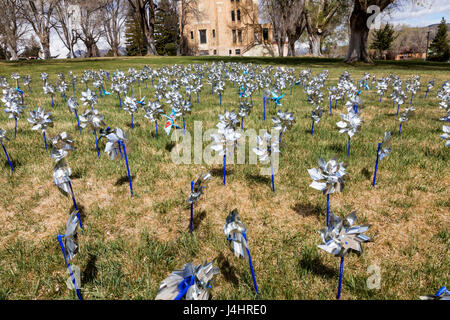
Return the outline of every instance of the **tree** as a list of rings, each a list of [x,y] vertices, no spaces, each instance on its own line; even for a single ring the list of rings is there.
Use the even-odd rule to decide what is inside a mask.
[[[295,56],[295,43],[299,40],[303,33],[306,27],[306,21],[304,13],[305,0],[291,0],[291,3],[287,5],[291,8],[288,12],[286,19],[287,19],[286,24],[287,22],[286,29],[286,34],[288,41],[288,56]]]
[[[105,37],[107,42],[111,48],[112,55],[116,58],[119,54],[119,48],[121,41],[121,36],[123,28],[125,23],[126,17],[127,2],[124,0],[106,0],[105,5],[102,10],[103,21],[102,24]]]
[[[22,15],[30,25],[37,36],[39,40],[42,54],[45,59],[51,59],[50,48],[50,31],[53,27],[52,22],[52,16],[56,6],[59,0],[22,0],[22,4],[20,7]]]
[[[178,38],[177,54],[183,55],[187,55],[191,54],[190,49],[188,46],[188,42],[185,33],[185,28],[188,22],[194,19],[200,20],[201,14],[198,8],[198,0],[172,0],[175,4],[175,8],[177,12],[177,19],[179,23],[179,28],[180,34]]]
[[[288,2],[284,0],[262,0],[263,14],[264,17],[269,20],[272,25],[273,31],[273,37],[277,45],[278,49],[279,56],[282,57],[284,56],[284,46],[287,36],[287,26],[286,22],[287,20],[288,12],[291,8],[288,6]]]
[[[175,54],[176,52],[176,44],[178,41],[179,31],[178,24],[178,20],[176,11],[175,4],[169,0],[161,0],[156,10],[155,17],[155,43],[156,49],[159,55],[164,55],[168,53],[167,48],[173,51],[173,46],[166,47],[166,45],[173,44],[175,47]]]
[[[447,33],[448,31],[446,22],[443,17],[440,24],[439,24],[437,33],[430,46],[429,52],[428,59],[433,61],[448,61],[450,57],[450,49],[447,38]]]
[[[17,60],[19,53],[19,45],[28,29],[20,13],[21,1],[19,0],[0,0],[0,38],[1,42],[5,44],[11,60]]]
[[[393,28],[389,23],[384,26],[384,28],[376,29],[374,31],[374,39],[370,47],[372,49],[378,50],[380,59],[382,57],[383,51],[390,50],[394,41],[396,37],[394,28]]]
[[[125,24],[125,30],[126,52],[126,56],[146,55],[147,51],[146,52],[146,47],[144,42],[141,28],[137,19],[137,15],[133,9],[129,7],[126,17]]]
[[[129,4],[137,15],[137,19],[141,30],[142,38],[146,48],[147,55],[157,55],[154,38],[155,12],[155,6],[153,0],[128,0]]]
[[[77,42],[79,38],[79,34],[78,30],[80,13],[79,6],[76,5],[76,1],[72,0],[59,0],[56,5],[53,17],[53,26],[58,36],[68,50],[69,51],[68,58],[75,58],[74,47]]]
[[[322,0],[316,1],[310,0],[306,0],[304,11],[306,26],[311,53],[315,56],[322,56],[321,48],[322,38],[327,27],[335,15],[338,11],[345,12],[344,10],[347,5],[348,1],[344,0]]]
[[[100,1],[96,2],[90,1],[79,0],[80,14],[80,27],[79,38],[84,44],[86,48],[87,52],[87,57],[99,57],[99,50],[97,44],[99,40],[103,35],[102,22],[104,18],[102,15],[102,10],[104,7],[105,3]]]

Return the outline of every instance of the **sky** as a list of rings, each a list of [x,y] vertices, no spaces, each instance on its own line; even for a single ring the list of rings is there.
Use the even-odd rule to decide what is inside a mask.
[[[373,27],[380,27],[376,22],[383,23],[390,22],[388,23],[395,25],[400,25],[405,24],[414,27],[424,27],[433,24],[438,24],[443,16],[449,24],[450,22],[450,0],[422,0],[423,5],[415,5],[413,0],[403,0],[404,4],[400,6],[400,7],[389,12],[382,12],[374,23]],[[60,58],[65,58],[68,52],[57,35],[53,30],[51,33],[51,55]],[[99,49],[107,49],[108,47],[105,41],[100,41],[98,45]],[[84,45],[80,44],[75,49],[85,50]]]

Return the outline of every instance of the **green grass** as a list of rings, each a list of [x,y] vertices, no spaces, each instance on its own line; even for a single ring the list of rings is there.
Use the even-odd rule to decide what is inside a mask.
[[[85,232],[79,232],[80,251],[73,261],[82,271],[82,291],[84,299],[154,299],[162,280],[172,271],[191,261],[195,263],[215,259],[221,271],[212,290],[212,299],[335,299],[338,284],[339,260],[317,248],[320,238],[317,231],[325,226],[326,197],[309,187],[311,180],[306,170],[316,166],[319,155],[327,160],[335,155],[345,163],[348,173],[344,193],[331,195],[331,212],[343,216],[356,209],[359,223],[370,223],[369,235],[373,241],[365,245],[362,257],[350,256],[345,259],[342,299],[413,299],[436,292],[442,285],[449,285],[450,273],[448,249],[449,203],[449,149],[439,137],[443,123],[437,120],[443,115],[436,97],[437,87],[449,77],[449,64],[414,61],[388,62],[380,61],[373,65],[346,65],[341,60],[304,58],[157,57],[151,58],[90,59],[0,63],[0,74],[9,78],[11,72],[31,75],[33,93],[29,94],[25,88],[26,117],[19,118],[17,140],[13,138],[14,122],[3,113],[0,117],[0,128],[8,130],[7,150],[14,161],[16,172],[12,175],[2,153],[0,174],[0,299],[76,299],[75,293],[66,288],[67,271],[56,237],[63,232],[72,203],[52,182],[53,161],[44,148],[42,133],[32,131],[27,119],[29,111],[41,106],[53,113],[56,125],[48,130],[48,138],[67,130],[74,138],[76,149],[67,158],[77,199],[81,207]],[[56,82],[58,72],[81,74],[85,69],[126,70],[130,67],[141,68],[146,64],[155,68],[175,64],[211,63],[219,60],[267,65],[295,67],[297,72],[310,67],[314,75],[327,68],[330,73],[326,86],[334,85],[344,70],[348,70],[355,81],[366,72],[382,77],[392,73],[397,74],[404,80],[416,74],[421,76],[422,89],[415,99],[416,116],[403,126],[402,135],[398,138],[398,119],[386,94],[381,104],[375,90],[363,92],[362,129],[352,140],[352,155],[347,159],[347,136],[338,133],[336,124],[343,109],[341,104],[329,115],[327,98],[324,103],[324,116],[310,136],[310,107],[302,88],[297,87],[282,100],[283,109],[294,113],[297,123],[284,135],[279,171],[275,178],[277,192],[272,194],[270,178],[259,176],[259,165],[227,165],[227,186],[222,183],[222,165],[191,164],[178,166],[172,163],[170,151],[173,146],[159,123],[159,142],[155,137],[155,126],[146,119],[142,110],[135,114],[135,129],[130,129],[130,115],[120,109],[115,96],[100,98],[97,107],[110,127],[120,127],[129,133],[130,143],[127,149],[135,197],[130,197],[124,161],[111,162],[103,151],[97,160],[94,137],[86,130],[79,134],[74,116],[69,113],[61,97],[55,94],[55,108],[51,110],[50,97],[43,95],[40,72],[48,72],[51,84]],[[202,121],[203,131],[215,127],[218,113],[239,107],[236,93],[227,82],[221,108],[205,82],[199,104],[193,103],[192,114],[186,117],[187,130],[192,134],[195,121]],[[256,298],[248,263],[232,256],[223,233],[224,218],[237,207],[245,224],[260,294]],[[190,191],[190,181],[208,169],[214,174],[200,202],[195,206],[195,232],[189,236],[189,208],[185,201]],[[262,98],[255,94],[253,111],[245,121],[245,128],[270,129],[273,107],[267,107],[267,121],[262,120]],[[371,187],[377,144],[388,129],[393,135],[392,153],[379,164],[376,188]],[[381,290],[369,290],[366,285],[368,267],[375,264],[381,268]],[[436,86],[425,100],[424,93],[426,84],[431,78],[436,78]],[[142,89],[142,96],[154,99],[149,81],[149,90]],[[84,87],[77,78],[77,97]],[[87,108],[80,106],[80,114]]]

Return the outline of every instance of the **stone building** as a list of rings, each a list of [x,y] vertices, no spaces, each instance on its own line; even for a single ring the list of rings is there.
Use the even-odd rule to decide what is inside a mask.
[[[272,55],[276,54],[276,50],[273,45],[272,34],[272,28],[270,24],[259,24],[258,0],[198,0],[196,1],[191,1],[192,7],[185,9],[184,35],[189,49],[192,54],[197,55],[239,56],[251,54],[255,56],[262,55]]]

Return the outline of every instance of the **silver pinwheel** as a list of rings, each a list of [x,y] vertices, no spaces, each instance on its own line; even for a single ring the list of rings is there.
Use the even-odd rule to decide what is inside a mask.
[[[205,261],[203,264],[196,266],[191,263],[185,264],[183,269],[179,270],[174,270],[167,278],[163,280],[161,284],[155,300],[180,300],[184,298],[187,300],[208,300],[212,283],[215,277],[219,272],[218,268],[213,266],[213,261],[209,263]]]
[[[147,108],[145,108],[145,113],[144,117],[150,120],[155,122],[156,133],[157,141],[158,139],[158,127],[157,120],[161,118],[161,116],[164,112],[159,101],[149,101],[148,104]]]
[[[131,127],[133,130],[134,126],[134,112],[135,114],[138,110],[139,106],[137,99],[134,97],[132,97],[126,96],[124,101],[123,104],[123,110],[128,111],[131,116]]]
[[[98,149],[97,130],[98,130],[105,125],[104,121],[104,116],[99,114],[97,109],[87,109],[83,114],[79,116],[79,119],[81,123],[80,126],[83,128],[89,128],[94,134],[96,145],[98,158],[100,156],[99,147]]]
[[[53,127],[53,121],[52,117],[51,112],[46,112],[40,107],[36,110],[30,111],[30,117],[26,120],[33,125],[32,130],[41,130],[43,134],[44,139],[45,149],[47,149],[47,145],[46,134],[47,127]]]
[[[208,173],[204,174],[201,173],[199,177],[196,181],[197,182],[191,181],[191,192],[187,200],[187,203],[190,204],[190,214],[191,212],[190,219],[190,232],[192,235],[193,229],[193,207],[195,202],[197,202],[203,193],[203,189],[205,188],[204,183],[211,179],[211,175],[208,171]]]
[[[351,213],[343,220],[336,216],[331,217],[330,225],[323,229],[319,232],[322,240],[322,243],[317,247],[337,257],[341,257],[339,283],[337,297],[339,300],[341,293],[344,258],[347,255],[351,252],[355,252],[359,256],[362,252],[362,248],[361,244],[370,241],[370,238],[363,233],[369,229],[370,225],[354,226],[353,225],[356,221],[356,211]]]
[[[211,148],[215,151],[219,153],[219,155],[223,155],[223,163],[224,185],[226,185],[226,157],[227,153],[231,153],[235,149],[237,142],[241,135],[242,134],[236,131],[232,128],[226,127],[224,123],[220,122],[217,125],[218,129],[217,133],[211,134],[211,137],[214,143]]]
[[[291,112],[283,112],[280,108],[277,112],[277,116],[276,117],[272,117],[272,121],[274,125],[273,129],[279,131],[279,140],[281,144],[281,140],[282,134],[292,127],[295,122],[295,118]]]
[[[85,90],[87,91],[81,93],[82,95],[81,99],[80,99],[83,103],[83,105],[92,107],[91,108],[91,110],[94,110],[93,107],[94,104],[97,104],[97,97],[95,93],[89,89]]]
[[[344,188],[344,177],[347,173],[345,168],[343,162],[338,162],[336,155],[326,163],[320,156],[318,162],[318,168],[307,169],[309,174],[314,181],[310,184],[310,187],[323,192],[324,195],[327,195],[327,227],[329,223],[329,204],[330,202],[329,195],[335,192],[335,191],[342,192]]]
[[[388,155],[391,151],[392,147],[392,142],[391,144],[392,137],[390,132],[388,131],[389,132],[385,132],[382,142],[378,144],[377,156],[376,161],[372,186],[374,187],[375,185],[377,172],[378,164],[379,160],[381,160]]]
[[[252,150],[258,157],[261,162],[265,162],[270,161],[271,172],[272,180],[272,191],[275,192],[274,180],[273,163],[273,155],[280,153],[279,144],[279,140],[275,135],[274,137],[266,132],[262,137],[258,136],[256,137],[256,141],[257,147],[253,148]]]
[[[113,132],[109,133],[106,137],[108,140],[105,147],[105,151],[109,156],[111,160],[119,159],[118,155],[120,154],[120,159],[125,158],[130,190],[131,196],[133,196],[132,181],[130,173],[127,155],[126,148],[125,146],[128,142],[128,138],[121,128],[116,128]]]
[[[74,98],[73,96],[69,98],[67,102],[68,108],[70,112],[74,113],[76,118],[79,131],[81,134],[80,120],[79,122],[78,111],[78,101],[77,103],[75,96]]]
[[[409,120],[409,118],[415,115],[415,108],[411,106],[411,107],[406,108],[404,112],[402,112],[399,118],[400,125],[399,130],[399,136],[401,135],[402,125]]]
[[[349,109],[347,114],[342,114],[340,115],[342,119],[342,120],[336,123],[336,124],[340,130],[338,131],[341,133],[345,133],[345,131],[348,135],[348,157],[350,157],[350,153],[351,139],[358,131],[361,125],[362,121],[361,119],[353,109]]]
[[[239,214],[237,209],[230,212],[226,219],[224,227],[224,232],[227,238],[230,248],[233,252],[236,257],[245,259],[249,264],[250,269],[252,276],[254,287],[257,294],[259,294],[254,270],[250,253],[247,241],[246,226],[242,222]]]
[[[66,225],[65,235],[57,235],[57,239],[60,245],[64,258],[66,265],[72,280],[73,285],[76,291],[79,300],[83,300],[82,299],[79,287],[76,282],[76,277],[75,277],[71,267],[71,263],[70,263],[78,252],[79,249],[78,240],[77,228],[79,223],[79,218],[78,211],[76,210],[69,215]]]

